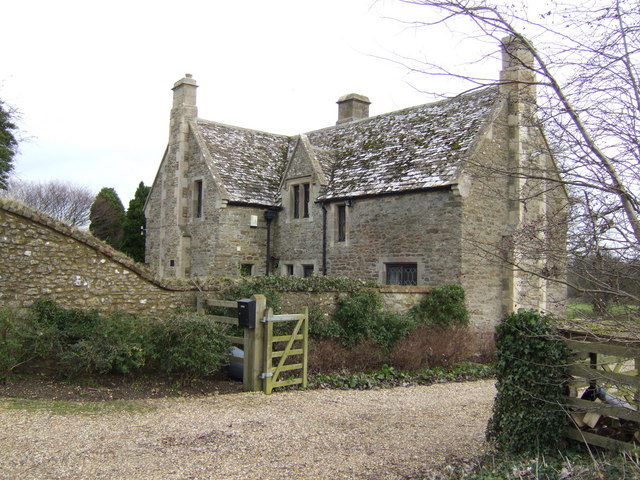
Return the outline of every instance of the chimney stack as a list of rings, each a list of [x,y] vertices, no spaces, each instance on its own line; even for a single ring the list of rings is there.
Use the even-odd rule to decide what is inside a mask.
[[[185,115],[194,119],[197,115],[196,104],[196,94],[197,84],[195,80],[193,79],[191,74],[187,73],[185,77],[176,82],[173,87],[173,110],[180,110]]]
[[[339,105],[338,120],[335,125],[362,119],[369,117],[369,110],[370,100],[365,96],[353,93],[340,97],[337,103]]]
[[[501,39],[502,51],[502,69],[500,78],[502,91],[507,92],[517,93],[521,96],[528,97],[528,100],[535,99],[536,94],[535,81],[535,66],[533,54],[527,47],[524,40],[511,35]]]

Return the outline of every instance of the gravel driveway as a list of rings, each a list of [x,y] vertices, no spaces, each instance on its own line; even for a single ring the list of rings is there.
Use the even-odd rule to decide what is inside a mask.
[[[493,380],[367,391],[339,391],[333,390],[291,391],[266,396],[260,393],[247,393],[188,399],[147,400],[150,411],[107,413],[96,415],[58,415],[9,410],[0,398],[0,479],[314,479],[403,479],[425,474],[455,458],[467,458],[482,453],[485,429],[495,393]]]

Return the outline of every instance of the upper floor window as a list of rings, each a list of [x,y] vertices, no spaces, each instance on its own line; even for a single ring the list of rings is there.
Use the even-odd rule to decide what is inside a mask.
[[[203,204],[203,180],[196,180],[194,183],[194,218],[202,218]]]
[[[337,206],[337,242],[346,242],[346,205],[342,204]]]
[[[293,205],[293,218],[300,218],[300,185],[294,185],[293,188],[293,201],[292,199]]]
[[[303,214],[304,218],[308,218],[309,217],[309,213],[310,191],[310,184],[308,183],[304,183],[303,186]]]
[[[303,218],[310,218],[310,199],[311,201],[310,183],[301,183],[292,186],[291,195],[291,206],[292,216],[294,219]]]
[[[404,263],[390,264],[392,263],[386,265],[386,284],[391,285],[417,285],[417,263]]]

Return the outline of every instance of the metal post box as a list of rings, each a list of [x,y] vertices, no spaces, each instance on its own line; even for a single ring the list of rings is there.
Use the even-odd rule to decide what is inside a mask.
[[[256,328],[256,301],[251,299],[239,299],[238,302],[238,322],[239,326],[246,328]]]

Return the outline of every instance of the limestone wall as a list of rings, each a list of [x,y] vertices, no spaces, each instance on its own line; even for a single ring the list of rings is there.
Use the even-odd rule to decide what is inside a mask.
[[[196,305],[193,292],[172,289],[154,280],[144,268],[90,235],[54,221],[47,217],[36,213],[18,204],[0,199],[0,304],[20,308],[29,307],[36,299],[46,296],[51,297],[62,306],[69,308],[99,308],[111,311],[119,310],[151,315],[168,311],[181,307]]]

